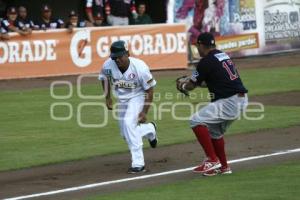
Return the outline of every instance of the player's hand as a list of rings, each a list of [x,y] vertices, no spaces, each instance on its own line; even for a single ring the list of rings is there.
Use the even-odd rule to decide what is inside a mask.
[[[138,120],[139,123],[145,123],[147,119],[146,117],[146,113],[142,111],[142,112],[139,113]]]
[[[181,76],[180,78],[179,76],[176,80],[176,87],[178,91],[182,93],[186,96],[189,96],[189,94],[188,90],[187,90],[183,88],[183,84],[185,84],[189,82],[190,78],[191,77],[185,76]]]
[[[113,108],[113,103],[111,98],[107,98],[106,101],[106,105],[108,110],[112,110]]]

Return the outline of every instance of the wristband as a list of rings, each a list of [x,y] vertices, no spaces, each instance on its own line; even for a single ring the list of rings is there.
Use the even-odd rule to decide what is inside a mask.
[[[182,86],[183,91],[184,90],[187,90],[185,87],[187,83],[183,83]]]

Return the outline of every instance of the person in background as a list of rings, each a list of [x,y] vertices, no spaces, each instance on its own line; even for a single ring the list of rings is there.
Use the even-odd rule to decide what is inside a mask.
[[[88,22],[94,26],[99,26],[96,23],[96,21],[95,16],[100,15],[104,19],[103,9],[104,7],[104,1],[107,1],[105,0],[84,0],[86,1],[85,6],[85,11],[86,17]]]
[[[34,24],[34,22],[28,18],[28,14],[27,9],[25,6],[19,6],[18,10],[18,14],[17,23],[19,28],[21,28],[25,26],[27,29],[38,30],[39,28],[39,26]]]
[[[71,10],[69,14],[69,18],[67,24],[66,22],[65,28],[67,28],[69,32],[73,32],[73,29],[76,28],[82,28],[87,26],[85,21],[79,21],[77,13],[73,10]]]
[[[127,0],[107,0],[106,4],[105,5],[105,9],[107,16],[107,20],[108,24],[115,26],[116,25],[129,25],[129,19],[131,16],[132,14],[133,18],[136,18],[137,16],[135,5],[135,1]]]
[[[136,18],[132,17],[130,19],[130,24],[134,25],[145,24],[152,24],[152,20],[148,14],[146,14],[146,4],[143,2],[141,2],[138,6],[138,10],[137,14],[138,14]]]
[[[0,20],[0,40],[8,40],[9,38],[8,32],[3,28],[2,29],[1,24],[2,20]]]
[[[2,20],[1,24],[1,28],[2,28],[7,32],[16,32],[23,36],[31,34],[31,29],[29,28],[24,27],[26,26],[19,27],[17,21],[17,9],[14,7],[9,7],[7,11],[7,16],[6,18]]]
[[[40,22],[38,24],[40,29],[44,30],[49,29],[55,29],[64,28],[64,24],[63,20],[59,19],[52,18],[52,10],[50,6],[48,5],[44,5],[42,8],[42,14]]]
[[[104,26],[106,26],[109,25],[104,22],[104,19],[100,13],[96,14],[96,16],[94,17],[95,21],[94,26],[97,27]]]

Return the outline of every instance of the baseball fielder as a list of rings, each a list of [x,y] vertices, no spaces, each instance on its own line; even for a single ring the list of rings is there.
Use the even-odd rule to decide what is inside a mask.
[[[129,53],[126,45],[124,41],[120,40],[113,43],[110,48],[111,52],[110,58],[106,60],[100,73],[99,78],[102,82],[103,87],[106,94],[106,104],[108,109],[112,110],[112,102],[109,82],[112,84],[113,90],[118,100],[118,115],[119,125],[122,137],[126,140],[131,154],[131,159],[132,161],[131,166],[127,171],[131,174],[141,172],[145,172],[145,166],[142,145],[143,147],[143,137],[147,138],[152,148],[155,148],[157,144],[156,129],[156,125],[154,122],[146,123],[146,116],[153,98],[153,88],[157,84],[149,70],[149,67],[140,59],[129,57]]]
[[[223,135],[230,124],[239,117],[240,113],[244,111],[248,103],[247,92],[234,65],[229,56],[225,53],[216,49],[215,40],[213,35],[209,33],[201,33],[197,40],[197,48],[199,53],[202,58],[198,64],[196,70],[188,80],[186,77],[177,79],[177,89],[186,94],[198,86],[206,85],[211,95],[211,103],[201,109],[192,116],[190,122],[192,128],[207,157],[207,159],[200,165],[193,170],[196,173],[201,173],[207,176],[211,176],[219,174],[231,174],[232,172],[227,162]]]

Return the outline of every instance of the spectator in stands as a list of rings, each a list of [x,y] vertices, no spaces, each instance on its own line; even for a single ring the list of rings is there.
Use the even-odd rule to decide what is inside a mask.
[[[99,13],[95,15],[97,16],[94,17],[95,21],[94,26],[98,27],[103,26],[107,26],[107,25],[104,20],[103,16]]]
[[[140,4],[138,6],[138,11],[137,9],[138,13],[137,11],[138,16],[136,18],[132,17],[130,19],[130,24],[136,24],[134,25],[145,24],[151,24],[152,22],[152,20],[148,14],[146,14],[146,4],[144,2],[140,2]]]
[[[94,16],[101,15],[101,16],[104,20],[103,7],[104,9],[104,1],[108,1],[106,0],[84,0],[86,1],[85,6],[85,11],[87,18],[88,22],[92,24],[93,25],[98,26],[95,24],[96,20]]]
[[[129,18],[132,14],[134,18],[135,17],[137,16],[135,5],[135,1],[127,0],[108,0],[105,6],[105,10],[107,15],[107,20],[108,24],[115,26],[116,25],[128,25],[129,23]]]
[[[2,20],[0,20],[0,40],[8,40],[9,38],[8,32],[3,28],[2,29],[1,24]]]
[[[69,17],[68,22],[67,22],[65,27],[67,28],[69,32],[73,32],[73,29],[76,28],[81,28],[86,27],[86,22],[84,21],[79,21],[78,16],[78,15],[73,9],[71,12],[70,10]]]
[[[39,23],[39,28],[44,30],[49,29],[53,29],[64,28],[64,24],[63,20],[59,19],[52,18],[52,10],[50,6],[48,5],[44,5],[42,8],[42,14],[41,21]]]
[[[19,28],[24,27],[24,25],[27,29],[38,30],[39,28],[39,26],[34,24],[34,22],[32,20],[28,19],[28,17],[27,8],[24,6],[19,6],[18,10],[18,14],[17,23]]]
[[[31,34],[31,29],[24,26],[19,27],[17,21],[17,9],[14,7],[9,7],[7,11],[7,18],[3,19],[1,23],[1,28],[2,28],[7,32],[16,32],[20,34],[21,35],[26,35]]]

